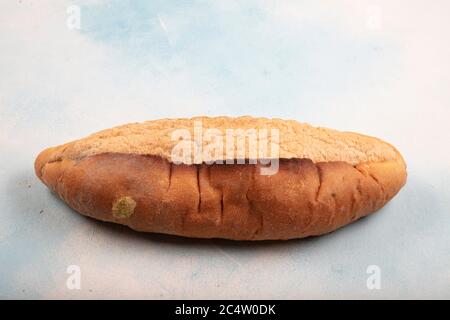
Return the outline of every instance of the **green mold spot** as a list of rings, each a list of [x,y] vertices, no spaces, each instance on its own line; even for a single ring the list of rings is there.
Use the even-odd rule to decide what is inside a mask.
[[[131,197],[127,196],[119,198],[113,205],[112,210],[112,212],[114,217],[121,218],[127,218],[131,216],[134,212],[135,206],[136,208],[136,203]]]

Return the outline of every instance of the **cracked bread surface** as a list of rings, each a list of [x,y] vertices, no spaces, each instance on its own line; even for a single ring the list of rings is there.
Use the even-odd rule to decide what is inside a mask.
[[[192,119],[162,120],[122,126],[102,131],[86,138],[60,146],[44,150],[37,158],[35,164],[36,174],[50,189],[54,191],[74,209],[84,215],[98,219],[126,225],[135,230],[203,238],[223,238],[237,240],[291,239],[323,234],[334,230],[379,209],[397,193],[406,181],[406,166],[400,154],[390,145],[377,139],[353,133],[344,133],[328,129],[320,129],[290,121],[261,119],[255,119],[253,127],[272,127],[280,129],[280,155],[285,150],[287,157],[281,157],[278,172],[273,175],[259,175],[259,164],[174,164],[164,154],[167,147],[162,137],[169,134],[163,124],[174,130],[176,122],[182,127],[192,125]],[[222,128],[246,128],[251,125],[250,117],[232,118],[221,117],[211,121],[201,118],[205,129],[222,122]],[[114,214],[119,202],[126,214]],[[150,149],[137,136],[144,136],[149,139]],[[118,143],[112,137],[126,137]],[[289,135],[289,139],[283,138],[284,134]]]
[[[187,130],[190,134],[193,143],[194,139],[194,123],[201,123],[204,132],[208,129],[218,129],[223,140],[226,140],[226,129],[257,130],[265,129],[269,130],[267,138],[257,137],[259,143],[276,143],[279,147],[279,158],[285,158],[310,159],[314,162],[333,161],[344,161],[353,165],[363,162],[391,160],[399,158],[398,152],[390,145],[376,138],[350,132],[342,132],[326,128],[314,127],[308,124],[290,120],[259,118],[245,116],[236,118],[226,117],[198,117],[187,119],[164,119],[128,124],[100,131],[82,139],[61,146],[53,151],[50,161],[66,158],[74,160],[102,153],[122,153],[139,154],[159,156],[171,161],[171,152],[179,140],[172,140],[172,133],[176,130]],[[277,129],[279,133],[279,142],[274,142],[270,133],[270,129]],[[225,160],[226,153],[215,155],[212,160]],[[201,144],[204,149],[215,141],[202,140]],[[236,157],[238,144],[234,140],[233,145],[233,155]],[[245,159],[250,158],[249,150],[245,149]],[[193,159],[190,163],[202,163]]]

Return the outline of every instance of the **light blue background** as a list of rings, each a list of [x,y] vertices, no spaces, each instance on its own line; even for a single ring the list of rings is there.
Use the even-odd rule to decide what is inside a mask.
[[[0,200],[0,298],[269,298],[450,298],[450,154],[449,150],[450,85],[449,2],[443,1],[203,1],[25,1],[2,1],[0,5]],[[150,119],[199,115],[240,115],[244,114],[292,119],[312,124],[374,135],[391,142],[403,153],[408,165],[408,184],[387,206],[374,215],[322,237],[284,242],[245,243],[216,240],[200,240],[136,233],[123,227],[99,222],[79,216],[45,188],[33,174],[34,157],[43,148],[65,142],[114,125]],[[82,290],[69,290],[66,286],[68,265],[80,265]],[[370,264],[381,268],[381,290],[369,290],[366,284]],[[71,4],[80,7],[81,21],[79,30],[66,27]]]

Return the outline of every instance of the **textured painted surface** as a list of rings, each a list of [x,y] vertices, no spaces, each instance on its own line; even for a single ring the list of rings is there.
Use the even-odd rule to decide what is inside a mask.
[[[0,230],[0,298],[95,298],[212,298],[450,298],[450,164],[448,119],[450,115],[449,6],[448,1],[345,1],[335,4],[324,1],[169,2],[165,1],[41,1],[2,1],[0,8],[0,200],[2,206]],[[73,212],[46,189],[34,176],[33,161],[39,150],[118,124],[164,117],[187,117],[201,115],[243,115],[289,118],[343,130],[360,131],[392,142],[403,154],[408,164],[408,183],[396,198],[377,214],[324,237],[288,242],[250,243],[195,240],[135,233],[124,228],[87,219]],[[79,265],[81,272],[81,290],[69,290],[66,286],[68,265]],[[367,290],[368,265],[378,265],[381,270],[381,290]],[[67,9],[72,5],[79,6],[81,15],[80,29],[69,29]]]

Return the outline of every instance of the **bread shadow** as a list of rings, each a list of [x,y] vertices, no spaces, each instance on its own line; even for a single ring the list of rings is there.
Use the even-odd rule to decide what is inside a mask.
[[[389,211],[391,206],[390,202],[375,213],[359,219],[349,224],[327,234],[298,239],[282,240],[237,241],[233,240],[215,238],[209,239],[191,238],[173,235],[153,233],[139,232],[125,226],[109,222],[98,221],[93,218],[87,217],[81,215],[71,208],[53,192],[49,190],[44,190],[44,185],[40,191],[33,198],[31,204],[25,201],[26,196],[17,191],[22,189],[23,193],[30,192],[30,189],[35,189],[39,186],[40,182],[29,170],[27,172],[15,177],[14,181],[10,181],[9,185],[21,183],[23,185],[21,189],[16,187],[6,191],[11,194],[16,205],[16,211],[21,211],[28,212],[32,206],[36,206],[35,213],[39,214],[42,208],[50,206],[59,210],[65,208],[71,213],[80,217],[75,219],[86,219],[95,226],[96,231],[108,233],[114,237],[123,237],[130,240],[142,241],[146,241],[154,243],[187,248],[192,247],[198,248],[216,246],[238,250],[274,248],[292,247],[317,246],[330,241],[339,236],[344,232],[348,232],[355,229],[368,227],[365,225],[379,218]],[[45,197],[47,201],[51,199],[56,202],[50,205],[44,201],[42,195],[46,192],[52,195]],[[408,190],[402,190],[403,193],[408,193]],[[61,222],[61,220],[56,220],[55,223]],[[58,228],[58,226],[52,226],[52,228]]]
[[[310,236],[305,238],[282,240],[259,240],[255,241],[247,240],[234,240],[218,238],[195,238],[166,234],[136,231],[127,226],[110,222],[98,220],[94,218],[82,215],[70,207],[53,192],[48,189],[49,197],[59,203],[56,205],[65,208],[78,219],[84,220],[95,227],[96,232],[103,232],[114,238],[122,238],[128,241],[142,241],[149,242],[156,245],[173,246],[178,248],[182,247],[187,249],[192,248],[198,249],[203,248],[207,249],[215,246],[220,248],[240,251],[262,249],[260,250],[294,247],[299,247],[320,246],[321,243],[325,243],[329,241],[333,241],[333,238],[338,236],[343,232],[348,232],[352,228],[358,228],[363,227],[373,219],[375,215],[379,215],[386,210],[386,206],[381,209],[376,213],[359,219],[351,223],[329,233],[317,236]]]
[[[182,247],[187,248],[209,248],[212,246],[217,246],[225,249],[240,250],[270,249],[293,247],[315,246],[321,243],[334,240],[332,238],[337,236],[343,232],[348,232],[349,227],[357,228],[362,227],[372,219],[372,215],[369,215],[331,232],[326,234],[297,239],[279,240],[259,240],[255,241],[247,240],[234,240],[218,238],[193,238],[167,234],[143,232],[136,231],[124,225],[117,224],[110,222],[100,221],[90,217],[81,216],[96,225],[97,232],[105,232],[109,233],[114,237],[123,237],[129,240],[142,241],[146,241],[160,245]],[[71,209],[76,215],[78,213]]]

